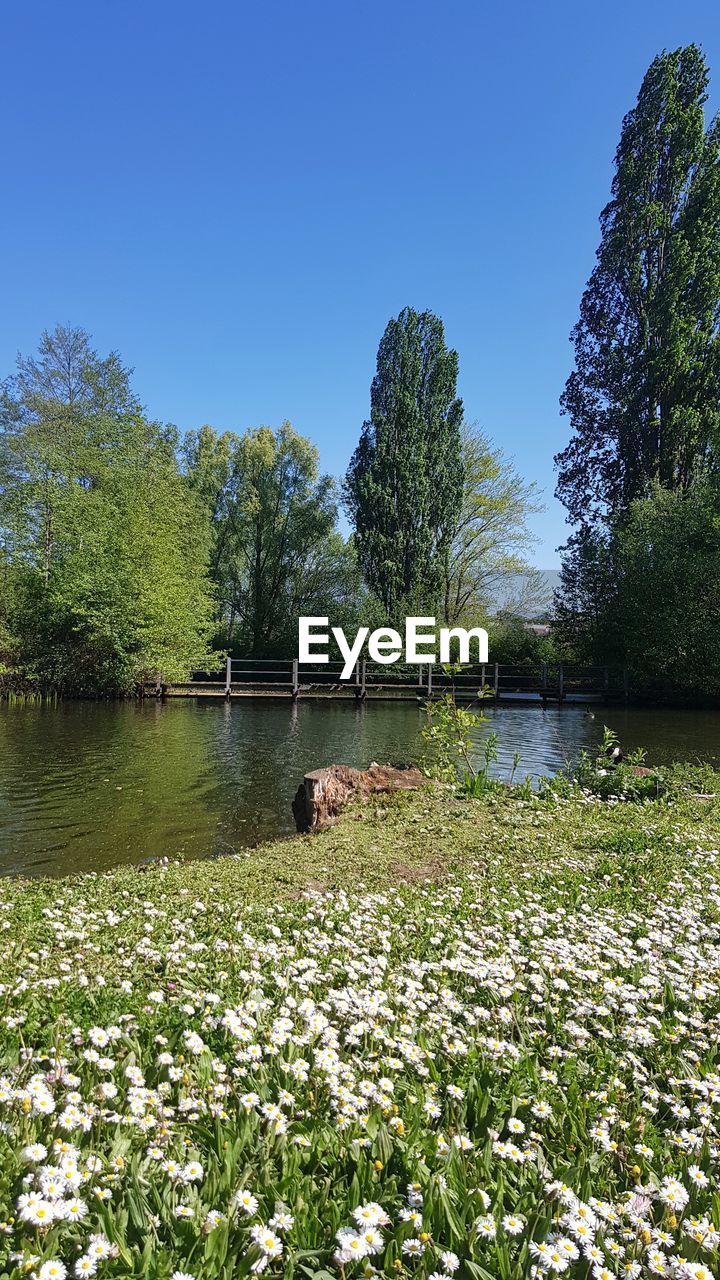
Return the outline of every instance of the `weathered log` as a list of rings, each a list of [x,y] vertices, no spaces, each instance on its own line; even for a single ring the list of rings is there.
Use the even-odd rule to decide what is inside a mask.
[[[292,809],[297,830],[301,833],[316,831],[333,823],[344,805],[353,797],[416,788],[426,784],[428,779],[415,767],[400,768],[372,763],[367,770],[359,770],[345,765],[335,765],[315,770],[306,774],[292,802]]]

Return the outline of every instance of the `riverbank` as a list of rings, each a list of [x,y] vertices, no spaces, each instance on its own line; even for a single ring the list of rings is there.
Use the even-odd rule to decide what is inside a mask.
[[[537,1265],[551,1273],[707,1276],[717,1268],[718,1038],[720,971],[720,775],[669,774],[668,798],[639,805],[503,792],[468,802],[443,789],[374,799],[317,836],[274,842],[221,860],[152,866],[66,880],[3,880],[0,885],[3,936],[0,1197],[5,1274],[81,1275],[222,1280],[263,1271],[276,1276],[437,1275],[515,1280]]]

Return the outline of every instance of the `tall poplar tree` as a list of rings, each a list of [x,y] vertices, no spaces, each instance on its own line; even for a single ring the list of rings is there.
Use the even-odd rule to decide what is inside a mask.
[[[345,477],[344,492],[347,509],[354,527],[356,549],[364,577],[390,618],[405,604],[427,608],[435,604],[461,509],[463,480],[461,448],[462,402],[457,396],[458,355],[446,346],[442,321],[431,312],[419,313],[407,307],[386,328],[378,350],[377,371],[371,386],[371,411]]]
[[[574,428],[569,446],[555,459],[559,469],[558,496],[567,508],[572,523],[586,523],[621,513],[656,480],[665,488],[687,490],[694,480],[717,469],[720,434],[720,121],[705,128],[703,106],[707,98],[708,70],[701,50],[692,45],[657,56],[644,77],[636,105],[625,117],[616,154],[611,199],[601,215],[601,239],[595,267],[582,298],[579,320],[572,333],[576,365],[561,400]]]

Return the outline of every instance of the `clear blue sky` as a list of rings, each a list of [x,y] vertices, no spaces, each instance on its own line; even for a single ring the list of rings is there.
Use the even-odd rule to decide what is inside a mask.
[[[568,336],[597,245],[599,211],[607,199],[620,123],[655,52],[695,40],[703,46],[715,75],[710,107],[720,107],[720,11],[716,0],[607,0],[603,2],[485,4],[477,0],[229,0],[17,3],[2,7],[3,72],[0,81],[2,144],[0,376],[10,372],[17,352],[34,349],[42,329],[60,321],[87,327],[102,353],[114,347],[134,369],[136,389],[152,414],[188,430],[208,421],[220,430],[289,420],[318,444],[324,469],[342,474],[366,414],[377,345],[388,318],[406,305],[438,312],[460,357],[460,388],[467,410],[545,491],[548,511],[536,519],[538,566],[551,567],[566,533],[563,512],[553,498],[552,456],[568,437],[557,401],[572,360]]]

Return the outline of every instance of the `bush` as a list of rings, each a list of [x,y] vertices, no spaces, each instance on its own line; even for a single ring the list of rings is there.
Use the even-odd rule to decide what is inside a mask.
[[[545,792],[563,794],[578,788],[587,796],[592,796],[604,801],[627,801],[640,802],[659,799],[668,794],[669,786],[664,771],[660,769],[647,770],[644,764],[645,752],[641,749],[623,758],[617,736],[613,731],[604,726],[602,743],[597,756],[583,750],[576,764],[545,784]]]

